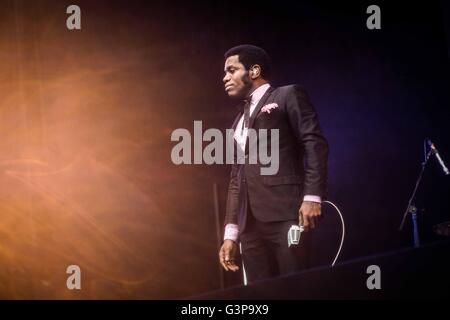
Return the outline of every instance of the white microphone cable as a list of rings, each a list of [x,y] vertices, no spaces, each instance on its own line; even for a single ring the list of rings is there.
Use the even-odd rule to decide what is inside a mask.
[[[321,201],[329,204],[335,208],[340,218],[342,227],[342,231],[341,240],[338,251],[332,263],[332,267],[334,266],[340,254],[343,244],[345,236],[345,224],[344,219],[342,214],[336,205],[330,201],[325,201],[327,200],[323,201]]]

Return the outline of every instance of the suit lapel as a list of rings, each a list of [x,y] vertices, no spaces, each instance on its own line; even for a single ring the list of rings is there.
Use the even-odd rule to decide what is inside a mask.
[[[241,110],[238,114],[233,123],[232,128],[235,132],[238,123],[241,117],[242,117],[243,111]]]
[[[249,122],[249,128],[253,128],[254,122],[261,109],[264,105],[267,100],[273,91],[274,89],[273,87],[269,87],[265,93],[261,98],[251,116]]]
[[[235,133],[238,124],[243,114],[242,105],[238,105],[238,106],[240,109],[241,110],[236,117],[231,128],[232,128],[232,130],[231,132],[233,133],[230,137],[230,138],[233,142],[233,148],[239,148],[239,147],[235,138],[234,137],[234,131]],[[237,163],[236,153],[233,150],[234,159],[234,163]]]

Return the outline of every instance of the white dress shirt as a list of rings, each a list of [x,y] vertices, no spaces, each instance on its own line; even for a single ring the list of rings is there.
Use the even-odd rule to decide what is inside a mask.
[[[240,119],[237,125],[235,130],[234,137],[239,147],[245,152],[246,140],[247,140],[248,128],[243,128],[244,114],[243,114]],[[253,91],[250,98],[250,113],[249,117],[251,117],[257,105],[263,96],[270,87],[269,83],[262,85]]]

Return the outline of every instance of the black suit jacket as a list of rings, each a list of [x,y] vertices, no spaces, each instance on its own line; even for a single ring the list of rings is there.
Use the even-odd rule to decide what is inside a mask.
[[[268,148],[270,152],[270,129],[279,129],[279,171],[274,175],[262,175],[260,170],[262,166],[259,162],[255,164],[236,164],[236,158],[232,167],[227,200],[225,224],[231,223],[238,224],[240,233],[244,230],[248,206],[250,205],[255,218],[263,222],[282,221],[298,219],[298,210],[305,194],[325,197],[327,181],[327,170],[328,144],[321,130],[316,112],[308,97],[307,93],[298,84],[275,88],[269,88],[259,102],[250,118],[249,127],[255,129],[268,129]],[[278,103],[278,108],[272,109],[270,113],[261,112],[261,108],[270,103]],[[242,110],[233,123],[234,130],[242,114]],[[247,139],[246,150],[246,156],[251,148]]]

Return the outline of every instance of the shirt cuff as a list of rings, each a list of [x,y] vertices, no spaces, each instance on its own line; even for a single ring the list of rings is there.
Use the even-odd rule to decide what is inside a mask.
[[[237,224],[227,224],[225,227],[224,241],[225,240],[231,240],[236,242],[238,238],[239,230],[239,229]]]
[[[319,196],[309,195],[305,195],[303,199],[303,201],[309,201],[314,202],[321,203],[321,197]]]

